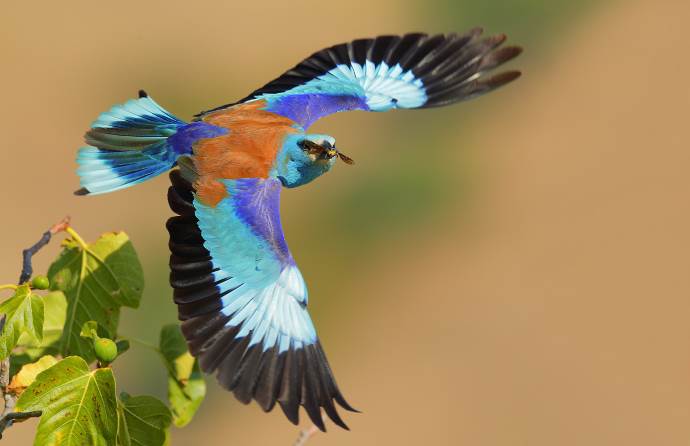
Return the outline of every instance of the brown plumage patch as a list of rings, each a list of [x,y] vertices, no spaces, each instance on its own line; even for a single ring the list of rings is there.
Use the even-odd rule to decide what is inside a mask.
[[[217,179],[206,176],[200,176],[194,184],[194,187],[201,202],[209,206],[215,206],[222,200],[228,196],[225,186]]]
[[[261,109],[267,104],[262,100],[246,103],[205,115],[203,121],[213,125],[229,129],[229,133],[218,137],[205,139],[196,143],[193,148],[195,169],[200,175],[195,185],[199,199],[206,205],[214,206],[227,195],[224,187],[216,180],[223,179],[254,178],[267,178],[279,150],[286,135],[297,131],[292,120]]]

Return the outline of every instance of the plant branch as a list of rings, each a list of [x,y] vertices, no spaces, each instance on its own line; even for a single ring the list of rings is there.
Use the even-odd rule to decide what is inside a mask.
[[[16,421],[17,422],[23,421],[29,418],[38,417],[41,415],[42,411],[20,412],[13,412],[16,404],[16,396],[13,394],[6,391],[6,389],[9,383],[10,365],[9,357],[0,362],[0,385],[2,392],[5,405],[0,420],[0,440],[5,429],[10,426]],[[6,317],[4,314],[0,318],[0,333],[4,328]]]
[[[10,356],[0,361],[0,393],[4,401],[4,408],[0,420],[0,440],[5,429],[9,427],[15,422],[23,421],[29,418],[40,417],[42,413],[41,411],[20,412],[14,412],[17,400],[17,395],[7,391],[10,379]],[[19,280],[20,285],[28,281],[33,274],[32,257],[51,241],[52,236],[59,232],[67,231],[74,236],[70,230],[69,224],[70,222],[70,217],[65,217],[46,231],[36,243],[30,247],[22,251],[22,267]],[[6,319],[6,315],[0,315],[0,334],[3,331]],[[14,286],[2,286],[2,288],[17,288]],[[84,242],[77,235],[76,238],[78,242]]]
[[[84,249],[88,249],[88,245],[74,229],[68,225],[65,229],[66,232]]]
[[[1,385],[5,405],[0,420],[0,439],[2,439],[2,435],[7,427],[10,427],[15,421],[20,422],[33,417],[40,417],[42,413],[41,411],[20,412],[13,412],[16,404],[16,396],[13,394],[6,391],[9,382],[10,366],[9,357],[0,362],[0,387]],[[0,321],[0,333],[4,327],[5,321],[5,315],[2,315]]]
[[[15,422],[20,422],[30,418],[39,417],[42,415],[42,411],[30,411],[26,412],[15,412],[9,413],[3,417],[0,421],[0,439],[2,439],[2,434],[6,428],[10,426]]]
[[[120,339],[131,341],[131,342],[155,351],[159,353],[161,353],[159,347],[148,342],[132,337],[124,336]]]
[[[59,232],[70,230],[69,226],[70,218],[71,217],[67,216],[47,230],[42,236],[33,246],[23,250],[22,255],[23,259],[22,264],[22,268],[19,280],[20,285],[24,283],[30,279],[33,273],[32,258],[39,250],[49,243],[53,235]]]

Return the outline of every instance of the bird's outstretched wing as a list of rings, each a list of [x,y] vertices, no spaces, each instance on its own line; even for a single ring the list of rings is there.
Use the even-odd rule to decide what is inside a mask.
[[[266,109],[291,119],[306,128],[321,117],[341,111],[356,110],[385,111],[396,108],[425,108],[442,106],[481,95],[513,80],[521,74],[517,71],[507,71],[492,75],[490,71],[520,54],[521,48],[514,46],[499,48],[505,40],[505,35],[481,38],[482,29],[476,28],[463,35],[453,34],[430,35],[417,33],[399,36],[389,35],[343,43],[316,52],[291,69],[238,102],[200,113],[198,117],[236,104],[258,99],[266,99]]]
[[[337,413],[334,401],[347,410],[352,410],[339,391],[307,311],[307,290],[302,277],[286,245],[279,218],[279,198],[281,183],[274,179],[256,179],[220,180],[228,194],[215,206],[206,206],[195,197],[191,184],[176,170],[170,174],[172,183],[168,197],[170,206],[178,215],[168,221],[171,255],[171,280],[184,334],[193,355],[198,357],[202,370],[208,373],[216,372],[219,383],[245,404],[255,399],[264,411],[270,411],[277,401],[289,420],[297,425],[299,405],[303,406],[315,425],[325,431],[321,408],[339,427],[348,428]]]

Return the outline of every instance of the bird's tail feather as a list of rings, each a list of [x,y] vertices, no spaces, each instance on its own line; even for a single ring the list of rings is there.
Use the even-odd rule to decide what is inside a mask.
[[[174,166],[179,155],[168,141],[185,122],[172,115],[141,91],[138,99],[132,99],[121,105],[116,105],[99,116],[85,136],[85,142],[89,145],[79,150],[77,159],[81,188],[74,193],[79,195],[107,193],[135,185],[168,171]]]

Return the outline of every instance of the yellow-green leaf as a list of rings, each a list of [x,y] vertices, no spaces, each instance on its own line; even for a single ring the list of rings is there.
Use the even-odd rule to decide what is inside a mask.
[[[18,344],[27,347],[27,351],[33,359],[40,357],[43,353],[43,349],[46,349],[57,342],[62,334],[66,317],[67,303],[66,299],[63,293],[59,291],[55,291],[40,297],[43,302],[44,310],[43,337],[39,343],[30,336],[24,335],[20,337]]]
[[[38,426],[34,444],[38,446],[48,445],[55,446],[75,446],[79,445],[110,446],[115,445],[118,421],[117,402],[114,377],[110,368],[89,369],[88,364],[80,357],[73,356],[64,359],[38,375],[35,380],[22,394],[17,403],[16,409],[21,412],[39,410],[43,412]]]
[[[145,446],[163,446],[166,441],[168,429],[171,423],[171,413],[165,404],[153,397],[144,395],[132,397],[122,392],[118,406],[119,411],[118,444],[124,446],[140,445]]]
[[[99,338],[98,332],[98,326],[97,322],[93,321],[88,321],[83,324],[79,335],[83,338],[94,340]]]
[[[15,395],[19,395],[34,382],[38,374],[54,365],[58,362],[56,358],[49,355],[45,355],[36,362],[24,365],[17,374],[14,375],[8,386],[7,390]]]
[[[44,305],[41,297],[32,293],[28,283],[18,287],[14,295],[0,305],[0,313],[5,315],[5,323],[0,336],[0,359],[6,358],[17,344],[20,336],[24,333],[39,342],[43,339],[43,331]]]
[[[205,382],[201,373],[198,362],[188,351],[184,338],[177,324],[171,324],[163,327],[160,338],[159,348],[164,359],[168,370],[168,397],[172,411],[174,424],[178,427],[182,427],[190,422],[205,396],[206,390]]]
[[[66,319],[67,303],[64,293],[56,291],[43,296],[44,308],[43,341],[42,346],[47,347],[59,339],[62,333]]]
[[[60,353],[58,347],[58,342],[62,334],[65,320],[67,305],[65,295],[61,292],[57,291],[41,296],[43,302],[44,308],[43,336],[41,341],[37,341],[27,333],[22,334],[19,339],[17,345],[24,347],[23,353],[18,354],[16,351],[10,356],[11,366],[11,376],[17,373],[20,368],[24,365],[35,361],[42,356],[47,355],[56,355]]]
[[[68,239],[63,243],[63,251],[49,269],[48,274],[52,289],[63,291],[67,299],[66,319],[59,347],[63,355],[76,354],[91,362],[94,358],[90,340],[79,337],[84,322],[93,320],[107,333],[108,338],[115,338],[119,319],[120,307],[125,306],[135,308],[139,305],[143,289],[143,273],[136,253],[126,234],[122,232],[104,234],[94,243],[84,246],[78,240]]]

